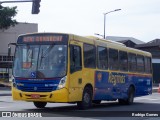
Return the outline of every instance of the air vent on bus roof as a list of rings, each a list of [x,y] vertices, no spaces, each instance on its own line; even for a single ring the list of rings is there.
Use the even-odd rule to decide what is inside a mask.
[[[84,36],[87,38],[97,40],[104,41],[108,41],[106,42],[117,44],[123,46],[127,46],[125,44],[118,42],[112,40],[102,39],[98,37],[92,36]]]

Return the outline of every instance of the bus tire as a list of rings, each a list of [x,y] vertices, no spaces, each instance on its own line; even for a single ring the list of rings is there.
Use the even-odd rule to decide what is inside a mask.
[[[86,109],[90,108],[92,105],[92,89],[89,87],[85,87],[84,91],[83,92],[82,101],[77,102],[77,104],[78,108],[83,110]]]
[[[119,104],[124,105],[129,105],[133,104],[134,98],[134,93],[135,91],[133,87],[129,87],[128,94],[128,98],[126,99],[118,99]]]
[[[119,104],[124,105],[125,104],[125,100],[123,99],[118,99]]]
[[[133,104],[134,100],[134,97],[135,91],[133,87],[129,87],[128,93],[128,97],[126,101],[126,104],[129,105]]]
[[[101,100],[93,100],[92,103],[96,104],[100,104],[101,102]]]
[[[36,107],[39,108],[45,108],[45,107],[47,104],[47,102],[33,102]]]

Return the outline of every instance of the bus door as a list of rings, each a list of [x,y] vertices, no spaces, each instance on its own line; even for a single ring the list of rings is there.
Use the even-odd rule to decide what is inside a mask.
[[[70,44],[70,71],[69,86],[69,100],[70,102],[75,101],[79,101],[81,100],[82,92],[82,85],[83,81],[82,76],[82,48],[83,44],[80,42],[75,41],[71,41]]]

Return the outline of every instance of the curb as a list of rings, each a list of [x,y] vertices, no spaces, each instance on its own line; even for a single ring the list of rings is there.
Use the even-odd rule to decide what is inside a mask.
[[[158,93],[158,89],[152,89],[152,93]]]
[[[0,87],[0,96],[12,96],[11,89],[11,87]]]
[[[7,83],[3,82],[0,81],[0,87],[11,87],[11,83]]]
[[[11,87],[5,87],[7,86],[3,87],[0,87],[0,90],[10,91],[9,90],[11,91]]]

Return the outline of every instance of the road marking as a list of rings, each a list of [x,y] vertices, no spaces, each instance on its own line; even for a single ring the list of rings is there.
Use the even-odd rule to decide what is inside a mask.
[[[154,101],[151,103],[160,103],[160,102],[156,102]]]
[[[135,100],[139,100],[143,99],[148,100],[158,100],[160,99],[148,98],[135,98]]]
[[[0,109],[5,108],[11,108],[16,106],[12,105],[14,106],[10,105],[12,106],[4,106],[0,107]]]
[[[8,108],[6,107],[0,107],[1,108]]]

